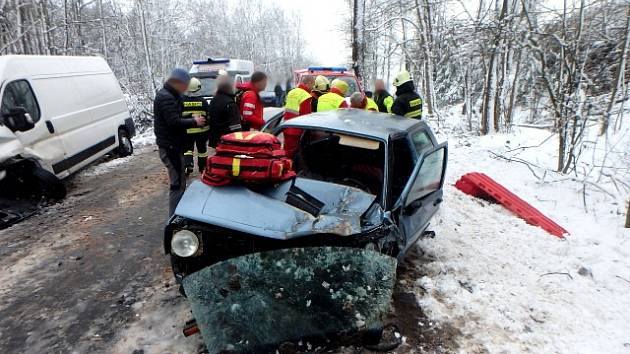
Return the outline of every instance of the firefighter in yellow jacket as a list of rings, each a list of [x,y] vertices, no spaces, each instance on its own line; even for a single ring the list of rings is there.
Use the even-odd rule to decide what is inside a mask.
[[[345,96],[349,88],[348,83],[340,79],[334,79],[330,85],[330,92],[326,93],[319,97],[317,107],[317,112],[321,112],[325,111],[334,110],[341,108],[348,108],[348,104],[345,100]]]
[[[194,169],[194,151],[196,146],[197,152],[197,162],[199,171],[202,172],[205,168],[206,162],[208,155],[208,149],[209,127],[207,126],[188,128],[184,149],[185,170],[186,175],[190,175]],[[189,85],[188,89],[183,98],[183,105],[182,114],[183,118],[188,118],[200,116],[208,118],[208,103],[206,99],[197,95],[201,88],[201,82],[196,78],[192,78]]]

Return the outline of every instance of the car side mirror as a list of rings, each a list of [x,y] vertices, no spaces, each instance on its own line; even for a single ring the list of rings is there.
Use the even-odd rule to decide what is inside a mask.
[[[3,115],[3,122],[10,130],[14,132],[18,131],[22,132],[27,131],[31,129],[35,126],[34,122],[31,116],[24,107],[14,107],[9,110],[9,112]]]

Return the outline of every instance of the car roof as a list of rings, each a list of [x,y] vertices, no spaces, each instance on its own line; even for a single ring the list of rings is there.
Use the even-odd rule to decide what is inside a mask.
[[[375,112],[357,109],[340,109],[323,112],[319,112],[307,115],[297,117],[282,123],[280,127],[292,127],[308,129],[318,129],[348,133],[352,135],[358,135],[387,141],[391,136],[407,132],[413,128],[422,126],[428,128],[428,126],[422,121],[385,113]]]

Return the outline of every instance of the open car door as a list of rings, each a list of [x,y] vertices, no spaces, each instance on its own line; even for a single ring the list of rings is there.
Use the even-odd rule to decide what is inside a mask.
[[[438,209],[439,205],[442,201],[443,192],[442,190],[447,162],[447,143],[443,143],[424,153],[417,163],[394,209],[398,216],[400,229],[404,236],[405,242],[403,253],[417,241],[427,227],[430,219]]]

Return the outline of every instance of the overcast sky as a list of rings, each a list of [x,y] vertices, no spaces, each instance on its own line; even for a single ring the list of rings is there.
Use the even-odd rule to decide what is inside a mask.
[[[302,33],[305,38],[305,42],[309,51],[318,62],[312,64],[327,65],[346,65],[349,60],[351,54],[351,50],[347,43],[347,39],[340,31],[340,27],[345,26],[350,27],[350,23],[344,23],[349,20],[350,11],[345,0],[272,0],[284,8],[292,10],[301,15],[302,21]]]

